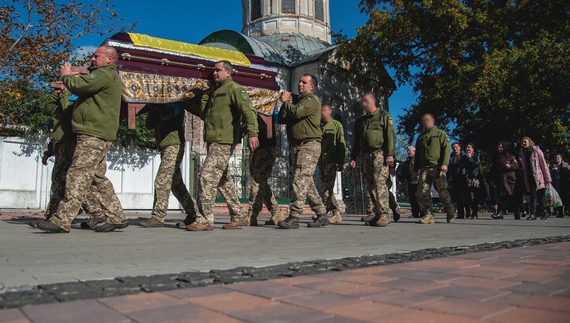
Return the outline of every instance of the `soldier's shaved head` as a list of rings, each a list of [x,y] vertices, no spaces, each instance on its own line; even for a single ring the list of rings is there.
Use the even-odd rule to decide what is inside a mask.
[[[117,62],[119,57],[118,58],[118,54],[115,48],[110,46],[109,46],[104,45],[99,48],[103,48],[105,53],[111,58],[113,64]]]
[[[91,61],[91,67],[98,67],[116,63],[118,60],[118,54],[115,48],[109,46],[103,45],[98,48],[93,54]]]

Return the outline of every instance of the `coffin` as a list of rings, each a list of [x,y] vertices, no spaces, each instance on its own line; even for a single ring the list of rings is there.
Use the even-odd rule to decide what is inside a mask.
[[[199,114],[199,99],[210,86],[210,78],[216,61],[227,60],[231,62],[235,70],[232,78],[246,89],[261,119],[267,123],[269,136],[271,132],[271,120],[274,107],[279,98],[280,88],[276,81],[278,70],[275,66],[259,57],[247,55],[237,51],[216,48],[168,40],[135,33],[117,33],[102,44],[116,48],[119,55],[118,70],[123,82],[123,116],[127,118],[129,130],[136,127],[135,118],[137,114],[145,111],[145,107],[171,103],[175,103],[193,114]]]

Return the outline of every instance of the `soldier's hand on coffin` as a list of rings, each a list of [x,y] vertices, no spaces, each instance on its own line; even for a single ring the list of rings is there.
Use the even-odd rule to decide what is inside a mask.
[[[249,137],[248,140],[248,146],[251,152],[255,151],[259,146],[259,141],[257,137]]]
[[[281,101],[284,102],[291,102],[292,100],[292,93],[287,91],[283,91],[281,95]]]
[[[60,69],[60,74],[62,77],[66,75],[78,75],[79,73],[73,71],[70,64],[66,63],[67,64],[62,65]]]

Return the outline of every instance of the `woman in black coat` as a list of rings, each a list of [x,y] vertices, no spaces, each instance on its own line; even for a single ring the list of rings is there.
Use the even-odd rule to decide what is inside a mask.
[[[480,167],[480,158],[476,151],[473,143],[468,143],[465,148],[466,153],[462,158],[462,165],[466,178],[465,196],[466,198],[465,203],[466,215],[465,213],[466,218],[476,219],[478,217],[479,197],[484,184],[481,180]]]
[[[502,219],[506,213],[507,209],[514,210],[514,215],[515,219],[520,219],[519,202],[518,204],[514,201],[516,181],[517,181],[516,170],[519,165],[516,157],[512,155],[507,144],[504,142],[500,142],[497,147],[499,154],[497,162],[494,166],[498,173],[496,177],[496,183],[499,195],[499,213],[496,215],[492,215],[492,219]]]

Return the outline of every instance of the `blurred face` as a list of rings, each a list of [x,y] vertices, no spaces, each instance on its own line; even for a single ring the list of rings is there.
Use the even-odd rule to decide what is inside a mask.
[[[563,160],[561,156],[556,156],[555,159],[556,164],[561,164]]]
[[[313,92],[315,88],[315,86],[312,81],[312,78],[309,76],[303,76],[300,80],[298,86],[298,90],[299,94],[303,94]]]
[[[528,139],[523,139],[522,143],[521,141],[521,145],[524,149],[525,147],[525,149],[530,147],[530,143]]]
[[[408,156],[410,157],[414,157],[415,155],[415,150],[411,148],[408,148],[407,151]]]
[[[231,71],[225,69],[224,64],[220,62],[215,65],[213,74],[214,80],[217,83],[222,81],[230,77],[231,75]]]
[[[452,145],[452,150],[455,155],[459,155],[461,152],[461,146],[457,144],[453,144],[455,145]]]
[[[504,150],[504,148],[502,144],[500,142],[499,145],[498,144],[497,149],[498,153],[502,153]]]
[[[330,120],[330,119],[332,115],[332,109],[331,107],[327,105],[323,105],[321,109],[321,119],[326,122],[326,121]]]
[[[106,52],[105,48],[101,47],[95,51],[95,52],[91,58],[91,66],[94,67],[98,67],[108,65],[112,63],[112,57],[106,53]]]
[[[434,127],[435,123],[433,116],[427,114],[423,116],[421,120],[422,127],[426,129],[430,129]]]
[[[467,145],[466,148],[466,152],[470,154],[474,152],[474,148],[470,145]]]
[[[376,108],[376,104],[375,99],[372,95],[366,95],[362,97],[361,101],[361,105],[363,109],[366,113],[370,113],[374,112]]]

